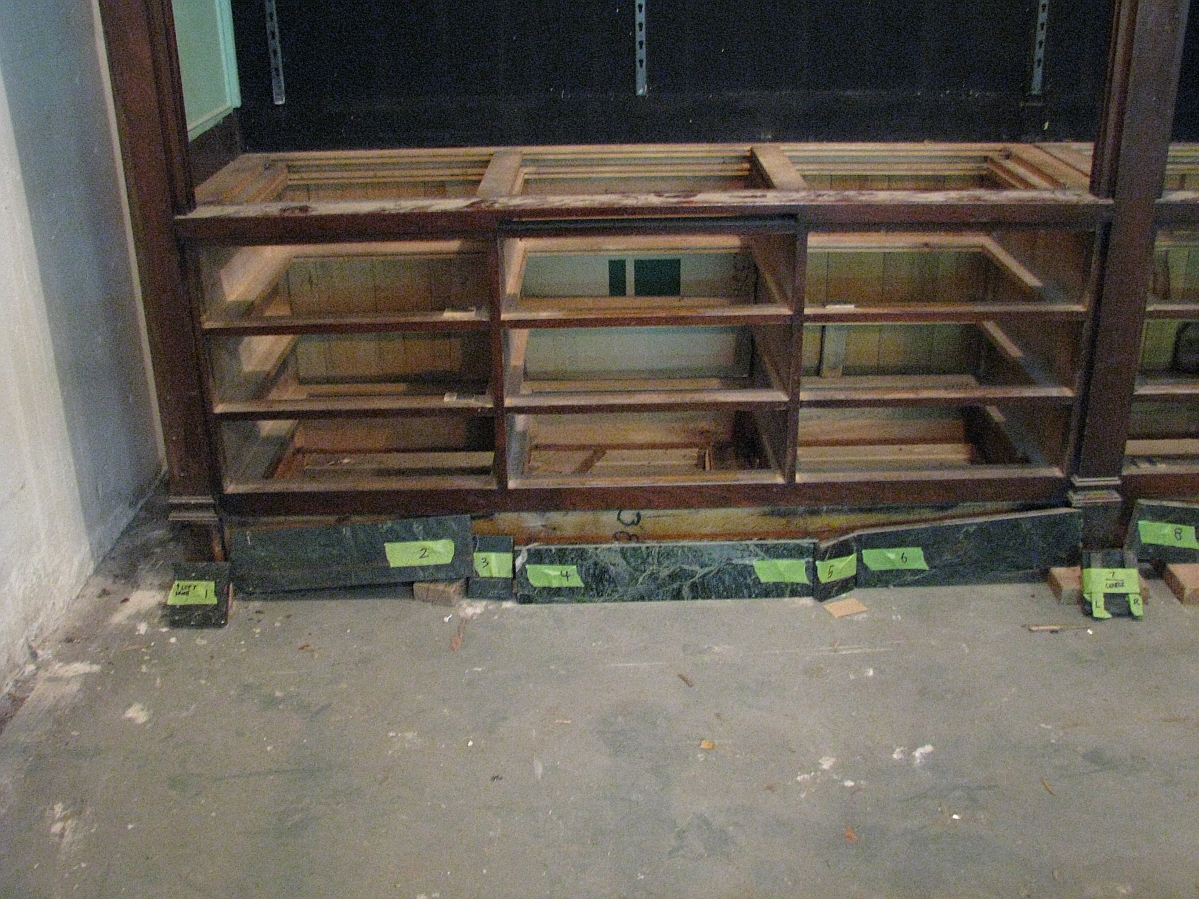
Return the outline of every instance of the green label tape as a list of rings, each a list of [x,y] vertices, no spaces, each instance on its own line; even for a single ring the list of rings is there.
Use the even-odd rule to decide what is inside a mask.
[[[531,586],[542,588],[583,588],[584,584],[579,574],[577,566],[569,565],[525,565],[525,571]]]
[[[474,572],[477,577],[488,578],[513,578],[513,555],[509,553],[485,552],[475,552],[473,558]]]
[[[167,606],[217,605],[216,584],[212,581],[192,581],[176,580],[173,585],[167,600]]]
[[[455,554],[455,546],[453,541],[449,539],[431,541],[399,542],[386,543],[384,547],[389,566],[393,568],[415,567],[448,564],[452,562]]]
[[[758,559],[753,562],[755,572],[761,583],[766,584],[782,583],[787,584],[810,584],[810,580],[807,570],[807,560],[799,559]]]
[[[1083,592],[1090,595],[1105,594],[1140,594],[1139,572],[1135,569],[1101,569],[1091,568],[1083,570],[1082,575]]]
[[[1199,550],[1199,543],[1196,539],[1196,532],[1194,527],[1190,526],[1142,520],[1138,522],[1138,530],[1140,538],[1143,543]]]
[[[929,567],[926,563],[922,549],[918,547],[901,547],[884,549],[866,549],[861,552],[863,563],[873,571],[910,570],[928,571]]]
[[[1143,600],[1140,594],[1136,593],[1128,596],[1129,602],[1130,613],[1134,619],[1143,619],[1144,615],[1143,608]]]
[[[847,556],[815,562],[818,581],[825,584],[849,578],[857,574],[857,557],[855,553]]]

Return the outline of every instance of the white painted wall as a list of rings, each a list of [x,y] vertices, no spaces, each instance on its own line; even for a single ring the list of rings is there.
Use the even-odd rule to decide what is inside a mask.
[[[128,222],[114,149],[111,105],[93,5],[72,0],[42,0],[37,4],[0,4],[0,688],[27,657],[26,646],[56,622],[137,509],[161,471],[162,459],[128,243]]]

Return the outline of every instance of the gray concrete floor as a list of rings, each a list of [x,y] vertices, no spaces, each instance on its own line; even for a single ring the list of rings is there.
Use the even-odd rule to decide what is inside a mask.
[[[24,686],[29,697],[0,735],[0,897],[426,897],[1016,897],[1199,896],[1199,610],[1180,606],[1156,580],[1144,622],[1090,623],[1039,583],[979,587],[857,591],[869,612],[838,621],[813,602],[794,600],[441,609],[402,599],[245,601],[224,631],[167,631],[158,616],[179,544],[153,515],[138,523],[85,591],[74,619],[44,647]],[[1027,631],[1038,622],[1072,625],[1057,635]],[[450,650],[464,613],[469,616],[460,650]]]

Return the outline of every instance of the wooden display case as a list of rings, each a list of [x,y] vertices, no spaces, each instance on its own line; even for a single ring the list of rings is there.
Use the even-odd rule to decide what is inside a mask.
[[[1076,506],[1087,512],[1087,545],[1113,543],[1122,499],[1144,493],[1197,493],[1190,453],[1199,383],[1161,366],[1177,323],[1199,321],[1184,257],[1199,229],[1193,152],[1180,147],[1166,164],[1188,2],[1114,2],[1106,84],[1094,145],[1015,143],[753,143],[472,148],[240,154],[194,187],[196,153],[187,146],[169,6],[164,0],[100,0],[125,155],[175,510],[184,517],[719,506],[864,506],[991,501]],[[1039,97],[1029,97],[1024,134],[1040,133]],[[1165,439],[1187,452],[1162,462]]]
[[[240,157],[197,189],[203,204],[177,222],[191,255],[209,416],[215,422],[222,504],[247,512],[375,507],[497,509],[678,504],[790,504],[825,502],[965,501],[983,495],[1053,503],[1066,494],[1094,296],[1097,239],[1111,207],[1084,190],[1086,178],[1065,148],[1024,145],[772,145],[753,146],[522,148]],[[471,426],[441,428],[432,444],[412,443],[419,421],[462,421]]]

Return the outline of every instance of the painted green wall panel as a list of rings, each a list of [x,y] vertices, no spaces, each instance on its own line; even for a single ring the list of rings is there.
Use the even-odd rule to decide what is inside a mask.
[[[241,103],[229,0],[172,0],[189,138],[193,139],[216,124]]]

